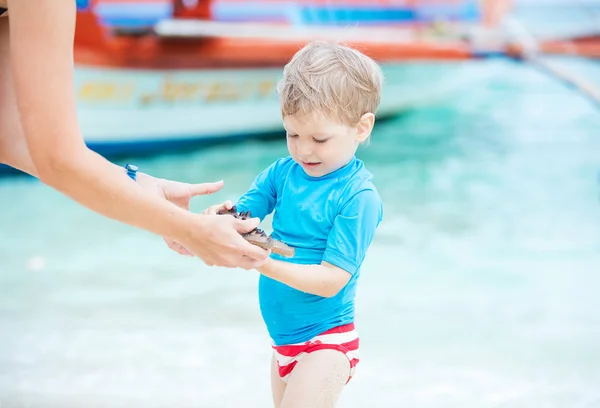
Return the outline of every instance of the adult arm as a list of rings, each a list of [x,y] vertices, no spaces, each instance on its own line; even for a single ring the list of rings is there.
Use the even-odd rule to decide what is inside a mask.
[[[12,0],[7,3],[10,11],[10,42],[12,75],[17,105],[31,161],[41,181],[63,193],[83,205],[105,216],[175,240],[209,264],[217,265],[250,267],[266,260],[267,252],[246,242],[236,231],[252,230],[257,224],[257,220],[244,222],[226,217],[196,215],[160,197],[127,177],[123,169],[111,163],[86,147],[78,125],[74,87],[73,41],[76,15],[75,2],[71,0]]]

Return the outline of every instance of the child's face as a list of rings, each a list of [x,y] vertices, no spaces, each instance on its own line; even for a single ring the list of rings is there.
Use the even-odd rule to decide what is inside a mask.
[[[369,137],[374,123],[374,116],[371,112],[364,115],[356,126],[351,126],[332,120],[319,113],[309,115],[303,116],[290,115],[285,116],[283,121],[287,134],[287,145],[291,156],[304,170],[309,176],[318,177],[328,174],[342,167],[350,161],[360,143]]]

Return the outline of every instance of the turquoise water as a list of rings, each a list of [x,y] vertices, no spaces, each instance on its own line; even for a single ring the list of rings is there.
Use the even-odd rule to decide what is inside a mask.
[[[482,76],[445,103],[424,108],[378,126],[371,143],[358,154],[372,171],[385,203],[385,218],[363,268],[358,295],[357,322],[363,343],[358,373],[341,396],[339,407],[565,407],[600,407],[600,194],[600,110],[582,97],[540,73],[517,64],[495,61],[481,63]],[[157,237],[97,216],[38,183],[22,178],[0,180],[0,402],[3,407],[122,407],[269,407],[269,343],[256,306],[256,272],[205,267],[201,262],[172,254]],[[224,191],[195,200],[192,208],[198,212],[211,203],[240,195],[259,171],[286,152],[284,140],[270,143],[250,142],[137,161],[146,173],[188,181],[225,179]],[[597,64],[560,62],[600,79]]]

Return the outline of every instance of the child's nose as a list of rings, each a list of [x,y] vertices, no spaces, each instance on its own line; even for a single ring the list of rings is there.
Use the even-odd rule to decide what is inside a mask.
[[[307,158],[308,157],[312,154],[312,150],[309,144],[305,143],[299,143],[297,146],[297,151],[299,156],[303,158]]]

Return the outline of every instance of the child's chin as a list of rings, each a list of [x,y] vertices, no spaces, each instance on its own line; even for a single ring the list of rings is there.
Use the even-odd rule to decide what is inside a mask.
[[[317,166],[303,166],[304,169],[306,173],[314,177],[318,177],[323,175],[327,173],[321,168],[321,164]]]

